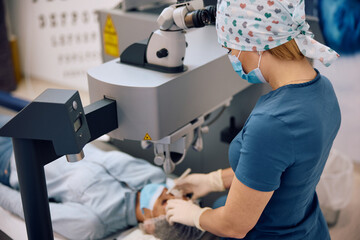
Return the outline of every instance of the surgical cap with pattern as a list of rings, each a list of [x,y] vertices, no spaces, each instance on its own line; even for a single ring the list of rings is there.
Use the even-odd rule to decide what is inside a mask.
[[[325,66],[330,66],[339,56],[335,51],[313,39],[313,34],[309,31],[310,25],[306,22],[305,11],[305,0],[218,0],[216,25],[219,43],[225,47],[245,51],[265,51],[281,45],[293,39],[295,40],[302,54],[308,58],[317,59],[322,62]]]

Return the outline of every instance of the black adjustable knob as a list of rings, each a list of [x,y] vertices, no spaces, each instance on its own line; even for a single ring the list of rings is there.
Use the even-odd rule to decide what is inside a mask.
[[[168,50],[165,48],[158,50],[156,54],[158,58],[163,58],[168,56]]]

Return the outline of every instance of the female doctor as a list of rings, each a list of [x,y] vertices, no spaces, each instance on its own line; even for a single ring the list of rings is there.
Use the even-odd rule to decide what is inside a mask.
[[[241,78],[252,83],[267,83],[274,90],[260,98],[241,131],[230,144],[229,153],[230,168],[206,174],[193,174],[177,182],[177,188],[187,193],[193,193],[193,198],[199,198],[213,191],[229,190],[225,205],[215,209],[201,208],[190,201],[178,200],[168,200],[166,217],[170,223],[176,222],[197,227],[224,238],[251,239],[316,239],[321,240],[330,238],[327,226],[321,211],[315,190],[340,125],[340,111],[337,99],[330,81],[313,68],[306,58],[318,59],[327,67],[339,56],[336,52],[314,40],[305,19],[304,0],[219,0],[217,8],[217,21],[216,25],[219,43],[229,50],[229,60]]]

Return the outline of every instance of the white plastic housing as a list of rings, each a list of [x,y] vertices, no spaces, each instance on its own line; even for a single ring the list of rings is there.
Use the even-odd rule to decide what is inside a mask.
[[[148,44],[147,53],[146,57],[149,64],[159,65],[167,67],[178,67],[183,65],[183,61],[185,56],[186,49],[186,45],[185,34],[181,31],[168,31],[156,30],[152,35],[150,39]],[[168,51],[168,57],[159,58],[156,52],[164,48]]]
[[[207,27],[186,33],[188,44],[186,56],[184,63],[188,68],[186,72],[175,74],[168,74],[119,63],[119,59],[108,62],[88,71],[88,77],[90,100],[92,102],[108,97],[116,100],[119,127],[110,133],[110,136],[119,139],[143,140],[147,132],[153,141],[162,139],[206,113],[228,99],[235,94],[249,86],[247,82],[242,80],[234,71],[228,59],[226,51],[218,44],[215,27]]]

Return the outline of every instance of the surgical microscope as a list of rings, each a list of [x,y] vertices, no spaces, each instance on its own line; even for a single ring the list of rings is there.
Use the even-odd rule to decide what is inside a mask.
[[[68,161],[73,162],[83,158],[82,148],[89,142],[105,134],[109,134],[112,138],[140,141],[144,149],[153,146],[155,155],[154,160],[155,164],[162,165],[166,173],[172,172],[177,164],[182,163],[191,145],[197,152],[203,149],[203,134],[208,132],[208,127],[204,124],[207,116],[215,110],[228,107],[234,95],[247,88],[249,84],[244,81],[239,81],[228,62],[225,50],[218,45],[214,27],[203,27],[215,22],[215,7],[205,7],[202,0],[192,1],[180,1],[164,9],[157,20],[160,29],[153,32],[149,38],[144,41],[132,44],[122,52],[120,57],[105,63],[88,71],[88,82],[91,105],[83,108],[78,91],[72,90],[48,89],[23,109],[0,130],[0,136],[12,137],[25,219],[29,239],[53,239],[53,235],[44,170],[44,166],[62,156],[67,155]]]
[[[160,29],[153,32],[149,38],[144,41],[132,44],[124,50],[120,57],[120,66],[117,59],[88,71],[90,101],[100,100],[104,95],[108,98],[116,100],[118,107],[122,112],[118,111],[119,128],[109,134],[112,138],[142,141],[143,148],[147,148],[153,145],[155,154],[154,163],[163,166],[165,173],[170,173],[174,170],[175,166],[184,160],[188,148],[192,145],[198,151],[202,151],[202,134],[208,131],[207,127],[202,126],[205,116],[219,107],[230,105],[231,97],[228,92],[219,102],[207,103],[203,99],[204,105],[198,107],[194,106],[193,111],[189,111],[183,107],[182,103],[186,104],[187,99],[195,103],[197,96],[208,83],[198,83],[199,88],[203,84],[202,89],[194,89],[196,80],[189,77],[187,73],[191,72],[200,64],[194,61],[193,66],[185,66],[184,61],[187,44],[184,30],[191,28],[199,28],[215,23],[215,7],[211,6],[204,8],[203,1],[190,1],[174,4],[164,9],[157,20]],[[184,80],[173,81],[183,76]],[[182,87],[185,91],[178,95]],[[111,74],[106,77],[103,73]],[[218,88],[222,83],[218,81]]]

